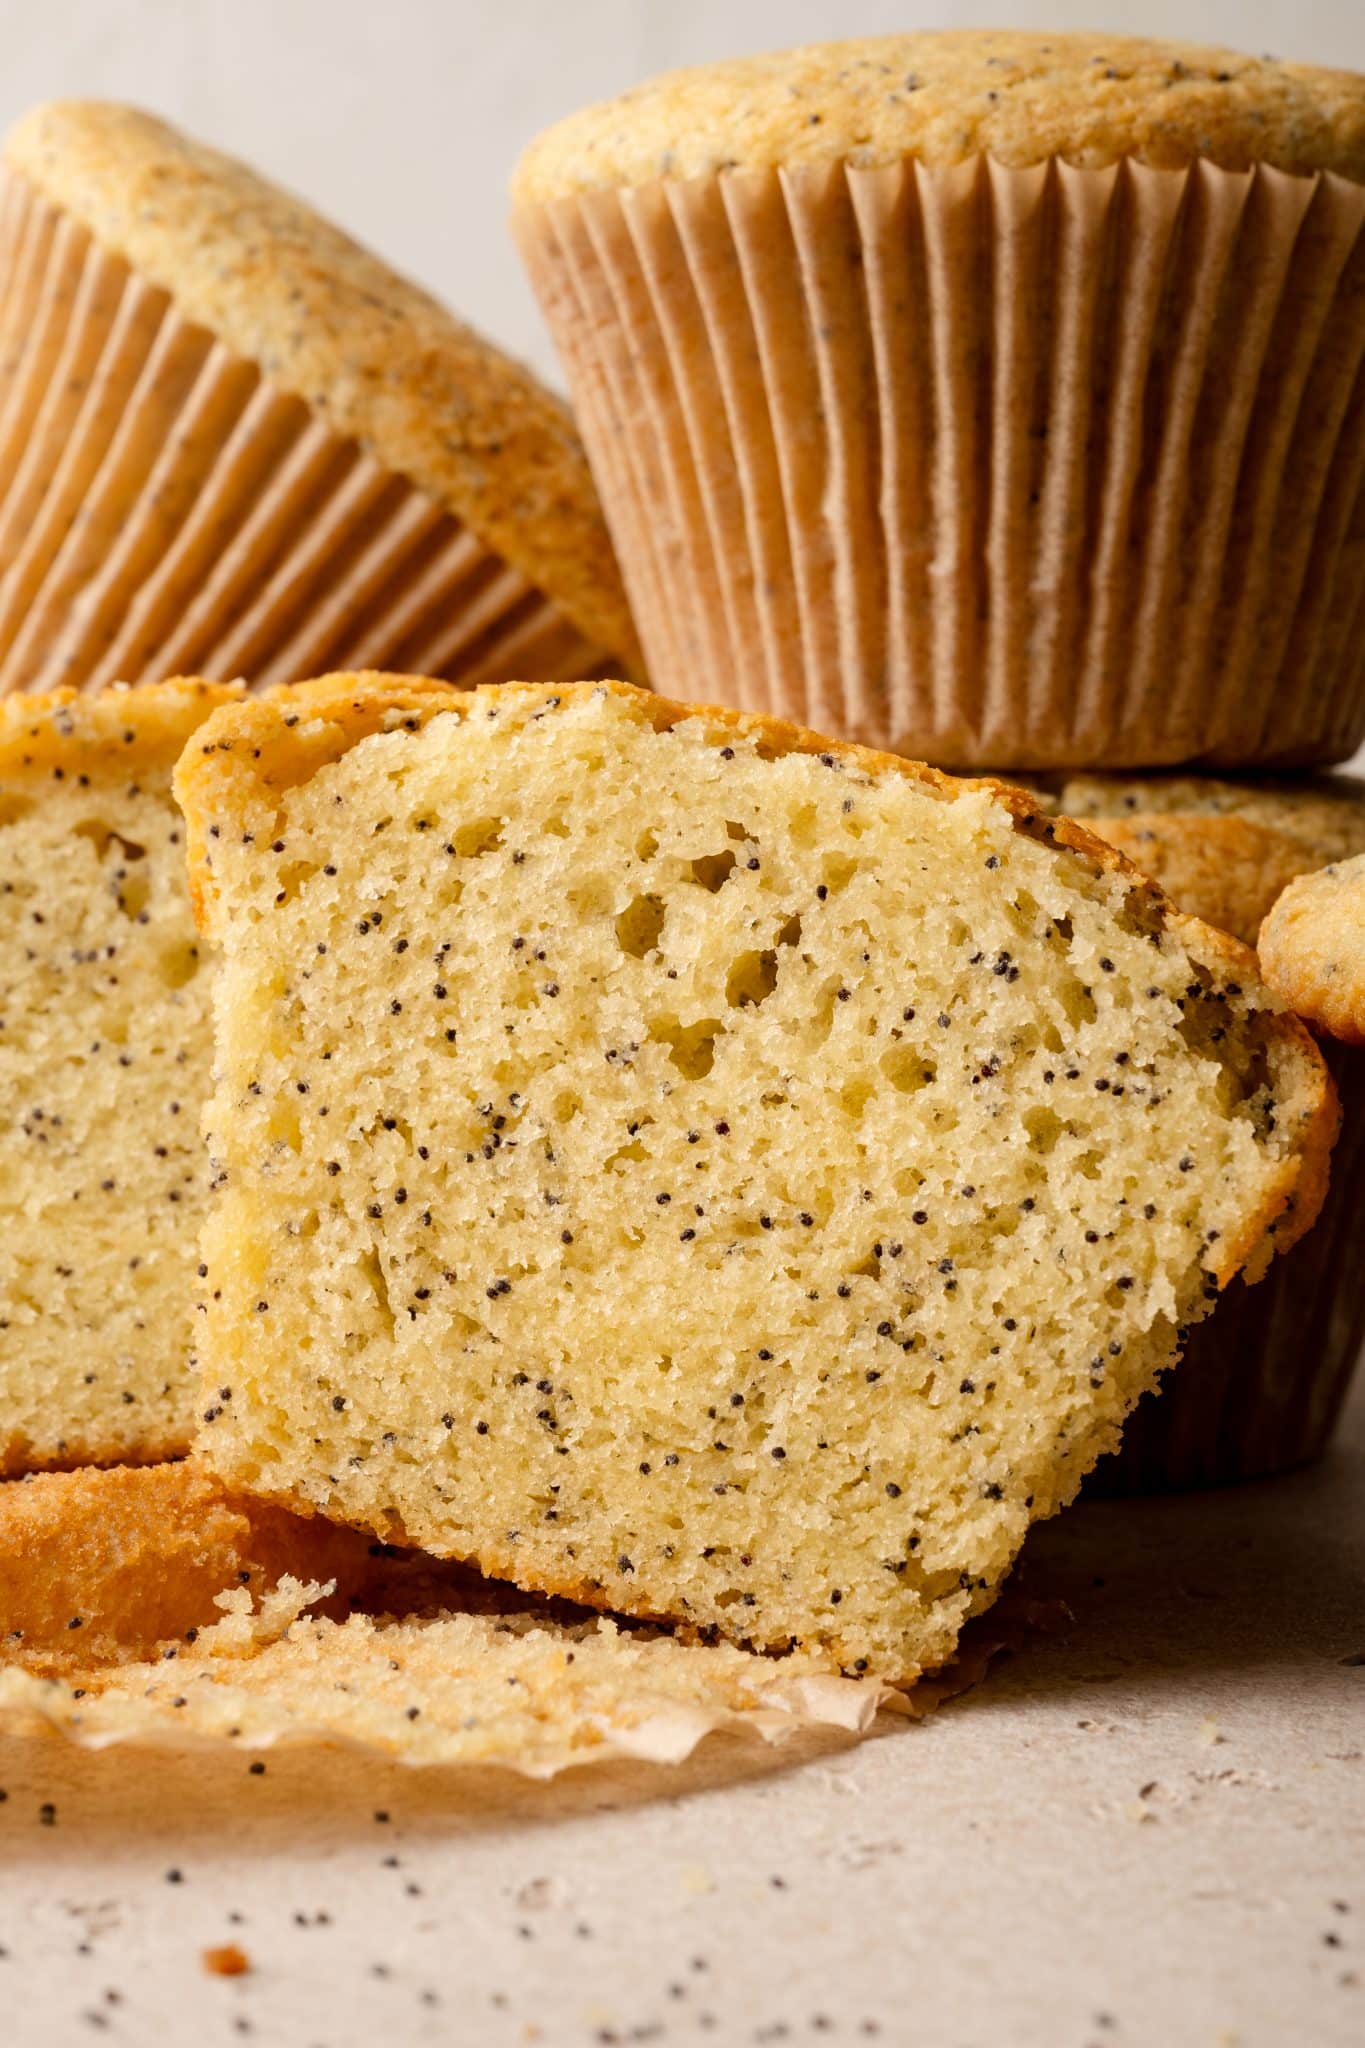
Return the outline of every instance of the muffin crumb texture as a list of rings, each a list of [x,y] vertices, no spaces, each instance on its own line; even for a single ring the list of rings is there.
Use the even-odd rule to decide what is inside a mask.
[[[693,712],[621,686],[515,687],[456,698],[340,679],[258,705],[218,718],[188,750],[176,784],[190,818],[196,891],[223,959],[216,991],[218,1080],[208,1119],[217,1197],[205,1240],[202,1448],[221,1476],[533,1587],[772,1652],[798,1644],[827,1668],[904,1678],[943,1664],[967,1615],[989,1604],[1031,1521],[1062,1506],[1227,1276],[1312,1219],[1333,1118],[1329,1083],[1304,1031],[1270,1009],[1243,949],[1172,915],[1108,848],[993,785],[973,786],[767,721]]]
[[[207,951],[195,927],[186,888],[184,823],[171,795],[169,777],[180,747],[210,711],[237,693],[211,685],[169,684],[86,699],[67,693],[0,703],[0,1130],[0,1475],[38,1467],[160,1458],[185,1450],[192,1434],[191,1325],[198,1232],[208,1190],[199,1119],[212,1061]]]
[[[1057,156],[1079,166],[1104,167],[1131,155],[1156,168],[1180,168],[1201,157],[1232,171],[1262,162],[1301,176],[1327,171],[1365,183],[1365,79],[1356,74],[1197,45],[1121,36],[969,30],[915,33],[815,45],[666,74],[567,118],[532,143],[519,164],[512,195],[522,206],[599,186],[634,186],[736,170],[851,160],[876,165],[910,155],[933,165],[955,164],[981,152],[1008,166],[1029,166]]]

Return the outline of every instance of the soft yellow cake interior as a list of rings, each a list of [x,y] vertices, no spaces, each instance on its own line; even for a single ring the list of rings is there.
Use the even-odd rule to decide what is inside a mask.
[[[191,1318],[207,1175],[199,1124],[211,1059],[210,975],[187,895],[183,822],[170,792],[171,769],[186,740],[212,709],[238,693],[209,685],[172,683],[81,699],[70,692],[0,701],[0,1475],[32,1468],[154,1459],[185,1449],[192,1435]]]
[[[620,686],[516,687],[464,697],[342,678],[219,716],[189,747],[176,781],[191,824],[195,883],[220,959],[216,1087],[208,1119],[218,1194],[205,1239],[203,1451],[224,1477],[537,1587],[771,1649],[798,1643],[834,1667],[905,1677],[944,1661],[965,1618],[990,1602],[1031,1521],[1064,1504],[1223,1279],[1312,1218],[1333,1119],[1330,1085],[1302,1027],[1275,1013],[1244,950],[1172,912],[1106,848],[1011,797],[759,719],[690,711]]]

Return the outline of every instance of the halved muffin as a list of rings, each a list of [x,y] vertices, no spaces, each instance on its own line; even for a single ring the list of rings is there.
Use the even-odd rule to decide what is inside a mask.
[[[1333,1089],[1307,1031],[1271,1004],[1245,948],[1176,912],[1109,847],[997,784],[969,784],[768,720],[675,705],[622,685],[512,686],[453,697],[423,682],[342,677],[223,712],[187,749],[175,783],[190,824],[193,893],[218,954],[215,1093],[207,1118],[218,1192],[205,1235],[204,1453],[228,1483],[290,1500],[544,1591],[901,1679],[944,1662],[966,1617],[991,1602],[1030,1522],[1062,1506],[1221,1286],[1312,1222],[1335,1124]]]

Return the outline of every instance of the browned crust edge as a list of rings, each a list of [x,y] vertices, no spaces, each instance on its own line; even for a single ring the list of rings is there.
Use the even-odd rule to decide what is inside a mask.
[[[1325,880],[1349,869],[1351,878],[1341,892],[1365,904],[1365,858],[1364,854],[1294,878],[1281,894],[1263,921],[1259,941],[1264,978],[1276,994],[1318,1031],[1346,1045],[1365,1045],[1365,988],[1361,984],[1358,966],[1344,974],[1333,971],[1315,920],[1306,919]],[[1357,933],[1353,950],[1358,956],[1365,948],[1365,935]],[[1344,926],[1350,923],[1350,911],[1337,912]]]
[[[41,694],[15,694],[0,699],[0,777],[9,783],[46,782],[74,775],[104,782],[126,780],[128,770],[164,769],[168,778],[188,739],[211,714],[242,701],[244,685],[178,677],[161,682],[132,685],[117,684],[92,695],[68,687]]]
[[[78,1675],[90,1682],[99,1667],[156,1655],[159,1647],[222,1618],[215,1596],[244,1585],[258,1595],[287,1575],[335,1586],[340,1605],[376,1575],[372,1538],[286,1504],[255,1498],[220,1481],[202,1460],[194,1459],[38,1474],[0,1484],[0,1631],[5,1659],[47,1676]]]

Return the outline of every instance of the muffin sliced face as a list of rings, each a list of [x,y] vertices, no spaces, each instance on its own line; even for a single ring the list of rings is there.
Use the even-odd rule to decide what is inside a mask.
[[[1365,1044],[1365,858],[1364,854],[1293,881],[1273,908],[1261,930],[1260,947],[1267,981],[1299,1013],[1336,1037],[1353,1044]]]
[[[798,1643],[835,1668],[905,1677],[946,1659],[965,1616],[989,1603],[1030,1522],[1064,1502],[1221,1283],[1312,1220],[1333,1119],[1330,1085],[1306,1032],[1271,1009],[1241,948],[1173,915],[1108,849],[995,785],[972,786],[770,722],[689,710],[617,685],[493,690],[453,701],[418,685],[335,679],[275,702],[224,713],[188,748],[176,783],[191,826],[193,886],[221,960],[210,1144],[219,1191],[205,1240],[204,1451],[226,1481],[304,1504],[531,1586],[773,1650]]]
[[[192,1435],[190,1353],[197,1242],[208,1182],[199,1121],[211,1060],[209,969],[186,893],[184,823],[171,796],[170,773],[181,747],[211,711],[238,693],[202,683],[170,683],[83,699],[70,692],[0,704],[0,1355],[0,1475],[35,1467],[152,1459],[183,1451]]]

